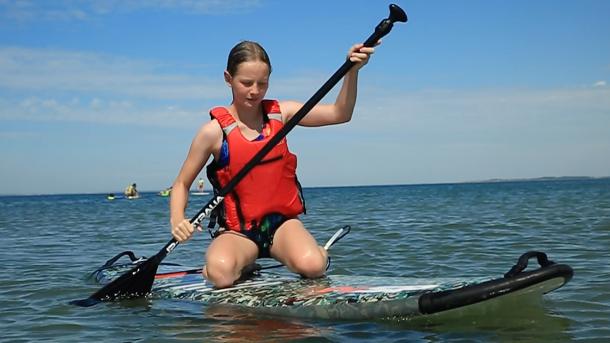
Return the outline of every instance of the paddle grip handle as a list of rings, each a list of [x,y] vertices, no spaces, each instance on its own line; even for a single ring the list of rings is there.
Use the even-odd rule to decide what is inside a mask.
[[[407,22],[408,19],[406,13],[399,6],[395,4],[389,5],[390,14],[388,18],[382,20],[376,27],[374,33],[362,44],[366,47],[373,47],[379,40],[390,32],[393,27],[394,22]]]

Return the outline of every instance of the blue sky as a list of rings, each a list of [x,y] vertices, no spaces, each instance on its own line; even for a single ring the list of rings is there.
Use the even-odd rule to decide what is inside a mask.
[[[159,190],[173,183],[196,131],[208,118],[209,108],[230,103],[230,92],[221,78],[229,49],[242,39],[259,41],[269,52],[274,69],[268,98],[306,101],[343,62],[348,47],[367,38],[389,11],[385,1],[284,1],[278,0],[202,1],[178,0],[18,1],[0,0],[0,194],[82,193],[117,192],[133,181],[143,190]],[[610,1],[501,1],[497,0],[443,1],[397,1],[408,14],[409,23],[395,26],[360,75],[359,97],[353,119],[349,124],[322,128],[297,128],[288,135],[291,148],[299,157],[299,177],[305,186],[435,183],[548,176],[609,176],[610,172],[610,45]],[[335,101],[333,92],[324,101]]]

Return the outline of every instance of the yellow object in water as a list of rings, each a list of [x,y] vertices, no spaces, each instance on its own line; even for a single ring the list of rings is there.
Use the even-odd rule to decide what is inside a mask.
[[[166,189],[159,192],[160,197],[161,196],[166,197],[170,195],[171,191],[171,189]]]

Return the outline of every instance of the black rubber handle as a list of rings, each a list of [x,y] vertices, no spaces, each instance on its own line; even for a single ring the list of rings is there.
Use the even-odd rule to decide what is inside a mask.
[[[527,268],[529,259],[536,256],[538,262],[541,267],[546,267],[546,266],[554,264],[554,262],[549,260],[547,256],[544,252],[534,251],[529,251],[520,256],[517,263],[503,276],[506,278],[512,277],[520,273]]]

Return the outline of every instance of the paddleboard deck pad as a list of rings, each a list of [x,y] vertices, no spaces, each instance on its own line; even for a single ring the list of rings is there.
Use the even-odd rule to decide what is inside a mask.
[[[573,271],[570,266],[549,261],[543,252],[530,251],[521,256],[511,270],[501,277],[431,278],[373,277],[365,276],[331,275],[317,279],[306,279],[288,273],[265,271],[255,274],[250,278],[229,288],[216,289],[207,282],[197,270],[176,265],[162,264],[157,273],[149,298],[175,299],[204,303],[210,305],[225,305],[236,306],[267,314],[305,318],[342,319],[356,320],[367,319],[404,318],[437,313],[472,306],[510,296],[541,295],[561,287],[573,277]],[[135,266],[136,262],[106,266],[92,273],[99,283],[107,284]],[[530,258],[537,258],[539,267],[526,271]]]

